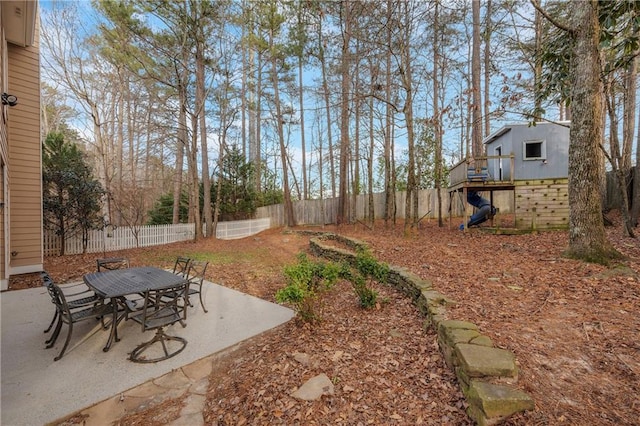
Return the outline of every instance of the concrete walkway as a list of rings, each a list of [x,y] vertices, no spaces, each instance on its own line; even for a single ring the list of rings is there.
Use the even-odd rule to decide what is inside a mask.
[[[214,354],[290,320],[294,314],[290,309],[211,283],[204,283],[203,292],[209,312],[205,314],[197,302],[188,312],[187,327],[183,328],[178,324],[168,328],[167,333],[187,338],[188,344],[184,351],[172,358],[153,364],[136,364],[127,359],[129,352],[140,343],[154,337],[152,332],[142,333],[139,324],[131,321],[121,323],[118,330],[121,340],[115,343],[107,353],[101,351],[109,334],[93,321],[75,324],[69,349],[61,360],[54,362],[53,358],[58,354],[66,335],[66,326],[53,349],[45,349],[45,341],[49,335],[42,333],[52,318],[54,308],[45,289],[40,288],[0,293],[0,328],[1,424],[5,426],[44,425],[81,410],[90,416],[84,420],[86,425],[101,425],[108,424],[126,414],[163,399],[188,393],[188,402],[176,424],[193,425],[203,424],[202,411]]]

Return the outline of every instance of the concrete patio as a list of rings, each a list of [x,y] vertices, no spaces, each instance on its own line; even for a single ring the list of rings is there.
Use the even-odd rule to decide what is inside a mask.
[[[0,293],[1,320],[0,367],[1,382],[0,423],[5,426],[35,426],[49,423],[102,401],[106,412],[115,395],[124,401],[124,395],[135,394],[133,388],[144,389],[145,393],[154,392],[153,379],[169,381],[175,376],[178,382],[185,381],[184,375],[206,376],[207,362],[208,356],[291,320],[294,314],[290,309],[211,283],[205,283],[203,290],[208,313],[203,312],[197,301],[188,313],[187,327],[183,328],[178,324],[168,328],[166,332],[186,338],[188,342],[186,349],[175,357],[153,364],[136,364],[127,359],[129,352],[140,343],[154,337],[152,332],[142,333],[139,324],[132,321],[122,322],[118,329],[121,340],[113,344],[109,353],[101,351],[109,334],[93,321],[76,324],[69,347],[61,360],[54,362],[53,358],[58,354],[66,336],[66,326],[53,349],[45,349],[45,341],[49,335],[42,333],[52,318],[54,307],[45,288],[38,288]],[[97,422],[95,418],[86,424]]]

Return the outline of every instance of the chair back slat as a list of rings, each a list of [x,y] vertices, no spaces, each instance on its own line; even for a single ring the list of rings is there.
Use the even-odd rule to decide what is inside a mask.
[[[187,279],[190,284],[189,294],[192,295],[198,294],[201,306],[204,312],[207,313],[208,312],[204,303],[203,292],[203,285],[207,268],[209,262],[205,261],[196,261],[192,260],[189,265],[189,268],[187,274]],[[193,306],[190,301],[188,305]]]
[[[178,256],[176,260],[175,265],[174,263],[173,273],[182,277],[185,277],[187,274],[189,266],[191,259],[186,257],[182,257]]]
[[[97,271],[99,272],[105,270],[113,270],[124,269],[129,268],[129,258],[105,258],[97,259]]]
[[[178,285],[160,289],[144,291],[144,304],[141,315],[136,320],[141,323],[143,332],[148,330],[166,326],[182,321],[186,321],[187,317],[187,302],[189,283],[186,281]]]
[[[206,270],[209,262],[205,261],[194,261],[192,260],[189,265],[187,276],[187,278],[191,283],[202,284],[205,277]]]
[[[59,313],[66,316],[70,315],[70,311],[67,303],[64,294],[58,285],[47,275],[45,276],[43,275],[44,284],[51,298],[52,303],[55,305]]]

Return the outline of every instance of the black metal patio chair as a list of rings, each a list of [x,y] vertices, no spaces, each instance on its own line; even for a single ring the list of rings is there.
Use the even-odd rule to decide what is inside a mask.
[[[150,340],[137,346],[130,354],[129,360],[139,363],[151,363],[161,361],[179,354],[187,345],[186,339],[178,336],[170,336],[165,333],[164,328],[179,322],[185,327],[187,315],[187,303],[189,282],[185,281],[179,285],[157,290],[146,290],[143,307],[137,311],[130,312],[128,318],[142,324],[142,332],[156,330],[155,336]],[[162,347],[162,353],[158,349],[150,350],[157,342]]]
[[[186,277],[191,260],[190,258],[178,256],[175,262],[173,270],[173,273],[182,277]]]
[[[67,325],[68,329],[65,342],[58,356],[54,357],[54,361],[61,359],[65,352],[70,341],[73,330],[73,326],[75,323],[91,319],[101,318],[113,312],[111,303],[96,303],[83,307],[79,307],[76,309],[71,308],[64,294],[58,285],[50,279],[45,280],[45,285],[51,298],[52,302],[56,307],[57,317],[58,317],[56,326],[51,337],[47,342],[47,349],[53,347],[60,333],[63,324]]]
[[[102,299],[85,284],[83,282],[62,287],[60,287],[63,292],[68,305],[71,310],[88,307],[97,304],[102,303]],[[50,324],[44,331],[44,333],[48,333],[53,327],[59,316],[59,310],[56,308]],[[54,280],[46,272],[42,272],[41,276],[45,287]],[[44,343],[49,344],[53,338],[53,336]]]
[[[200,302],[204,312],[207,313],[208,312],[204,304],[202,288],[205,276],[205,273],[209,262],[205,261],[200,261],[192,260],[189,265],[187,274],[187,278],[189,282],[189,291],[188,295],[190,296],[198,294]],[[188,297],[187,301],[189,306],[193,306]]]

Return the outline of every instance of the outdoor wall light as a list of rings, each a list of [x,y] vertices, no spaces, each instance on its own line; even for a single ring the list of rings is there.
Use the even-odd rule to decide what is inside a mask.
[[[2,105],[7,105],[11,107],[15,106],[18,102],[18,98],[14,95],[11,95],[6,93],[2,93],[1,97],[2,103]]]

